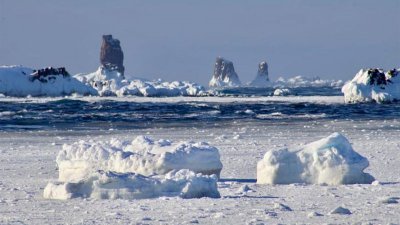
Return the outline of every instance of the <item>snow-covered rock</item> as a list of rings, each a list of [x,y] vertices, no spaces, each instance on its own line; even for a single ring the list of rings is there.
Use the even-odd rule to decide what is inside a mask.
[[[393,69],[386,72],[380,69],[361,69],[355,76],[351,81],[347,83],[342,87],[342,91],[344,95],[345,102],[348,103],[365,102],[369,102],[374,101],[379,103],[386,102],[391,102],[396,100],[400,100],[400,69]]]
[[[115,68],[107,68],[101,65],[96,72],[87,74],[78,74],[74,76],[83,83],[87,85],[91,86],[97,90],[100,96],[125,96],[129,95],[134,96],[146,96],[150,97],[161,96],[195,96],[203,94],[205,91],[204,87],[195,83],[183,81],[166,82],[161,80],[153,81],[148,81],[140,79],[126,80],[122,74]]]
[[[0,66],[0,93],[9,96],[25,97],[26,96],[61,96],[74,94],[74,93],[82,95],[98,95],[95,89],[82,83],[77,79],[66,74],[59,74],[47,73],[43,76],[36,76],[33,69],[21,66]],[[51,71],[48,67],[45,69]]]
[[[278,87],[283,88],[287,87],[291,88],[304,87],[342,87],[344,83],[342,80],[323,80],[318,77],[313,78],[309,78],[301,76],[296,76],[291,78],[285,79],[281,77],[276,80],[273,84],[274,87]]]
[[[44,190],[43,196],[47,199],[55,199],[64,200],[78,197],[100,199],[138,199],[153,198],[165,196],[169,197],[194,198],[208,197],[215,198],[220,197],[217,187],[217,178],[214,174],[210,176],[198,174],[188,170],[181,170],[177,171],[172,171],[164,175],[153,176],[149,177],[133,173],[119,173],[99,171],[93,173],[84,179],[78,182],[71,181],[57,182],[52,182],[48,183]]]
[[[268,65],[266,61],[262,61],[258,66],[258,70],[257,74],[255,78],[250,84],[250,86],[261,87],[267,87],[272,86],[272,83],[270,81],[268,71]]]
[[[232,62],[221,57],[217,57],[216,60],[214,68],[214,73],[211,80],[210,79],[209,86],[211,87],[215,87],[234,86],[238,86],[242,85],[237,74],[234,69],[233,63]]]
[[[290,151],[286,149],[268,151],[262,160],[258,162],[257,169],[257,183],[262,184],[287,184],[294,183],[323,184],[335,185],[342,184],[367,183],[373,182],[374,178],[363,171],[369,164],[367,159],[354,151],[348,140],[342,135],[338,133],[333,133],[332,135],[317,141],[310,143],[295,151]]]
[[[203,142],[182,142],[174,143],[168,140],[160,140],[156,141],[144,136],[139,136],[132,141],[122,141],[115,139],[108,141],[102,141],[98,142],[92,141],[87,142],[83,141],[77,142],[70,145],[65,144],[59,153],[56,161],[59,168],[59,181],[72,181],[77,182],[87,179],[96,171],[100,170],[121,173],[134,173],[147,176],[157,174],[165,174],[173,170],[188,169],[195,172],[210,175],[215,173],[218,177],[222,169],[222,165],[218,149]]]

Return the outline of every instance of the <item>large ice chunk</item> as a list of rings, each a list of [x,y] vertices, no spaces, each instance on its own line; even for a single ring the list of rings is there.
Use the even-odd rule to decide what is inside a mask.
[[[319,184],[327,184],[332,185],[343,184],[366,183],[370,183],[375,179],[370,175],[362,171],[369,166],[368,160],[353,150],[352,146],[344,136],[338,133],[333,133],[332,135],[317,141],[308,144],[296,151],[290,151],[286,149],[268,151],[262,160],[258,162],[257,169],[257,183],[264,184],[285,184],[296,183]]]
[[[342,87],[342,91],[344,95],[345,102],[348,103],[365,102],[369,102],[374,101],[379,103],[386,102],[390,102],[396,100],[400,100],[400,69],[393,69],[386,72],[380,69],[361,69],[355,76],[351,81],[347,83]]]
[[[99,171],[95,172],[86,178],[78,182],[73,182],[69,181],[63,182],[49,182],[44,191],[43,196],[47,199],[55,199],[64,200],[78,197],[100,199],[137,199],[154,198],[164,196],[170,197],[193,198],[209,197],[216,198],[220,197],[217,187],[217,178],[214,174],[210,176],[198,174],[188,170],[170,171],[165,175],[161,175],[148,177],[132,173],[119,173]]]
[[[65,144],[57,157],[57,162],[59,169],[59,181],[73,181],[78,182],[86,179],[91,176],[94,172],[99,170],[116,172],[121,173],[135,173],[147,176],[157,174],[165,174],[173,170],[188,169],[195,172],[210,175],[215,173],[218,177],[222,169],[222,165],[218,149],[203,142],[180,142],[176,143],[166,140],[155,141],[145,136],[139,136],[131,142],[114,139],[110,141],[102,141],[98,142],[92,141],[87,142],[83,141],[77,142],[70,145]]]

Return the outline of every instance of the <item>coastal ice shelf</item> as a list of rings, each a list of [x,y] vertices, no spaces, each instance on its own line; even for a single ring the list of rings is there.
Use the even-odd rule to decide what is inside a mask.
[[[257,169],[257,183],[262,184],[288,184],[295,183],[318,184],[326,184],[330,185],[364,183],[372,183],[375,179],[369,174],[362,171],[369,166],[368,160],[353,150],[352,146],[344,136],[338,133],[333,133],[332,135],[317,141],[308,144],[295,151],[289,151],[288,149],[272,150],[267,152],[262,160],[258,162]]]

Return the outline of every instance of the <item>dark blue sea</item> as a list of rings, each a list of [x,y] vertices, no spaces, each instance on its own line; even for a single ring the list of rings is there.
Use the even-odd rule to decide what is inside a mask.
[[[382,104],[371,103],[355,104],[333,103],[315,103],[298,101],[294,102],[286,101],[263,101],[257,102],[251,101],[205,102],[188,100],[176,102],[168,102],[167,97],[163,98],[166,102],[151,102],[151,98],[148,102],[136,102],[120,100],[116,101],[99,98],[94,101],[86,101],[82,99],[63,99],[47,101],[31,101],[27,99],[23,101],[12,101],[0,100],[0,130],[60,129],[125,129],[140,128],[172,124],[177,125],[184,125],[188,123],[192,125],[216,124],[226,121],[240,121],[250,120],[262,122],[266,124],[283,122],[287,123],[308,120],[333,120],[337,119],[360,120],[377,120],[400,119],[400,103]],[[299,96],[341,96],[340,91],[334,88],[292,89],[291,91]],[[250,99],[256,96],[268,96],[265,90],[258,89],[258,92],[250,89],[231,89],[222,91],[227,95]]]

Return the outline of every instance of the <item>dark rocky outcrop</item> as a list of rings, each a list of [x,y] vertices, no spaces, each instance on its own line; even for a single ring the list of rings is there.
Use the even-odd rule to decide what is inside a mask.
[[[259,62],[257,74],[255,78],[250,84],[252,86],[259,87],[263,87],[271,85],[269,81],[270,81],[268,71],[268,65],[266,61]]]
[[[120,41],[118,39],[114,39],[111,35],[103,35],[102,38],[102,43],[100,55],[100,61],[103,67],[110,70],[116,70],[122,74],[123,77],[124,75],[124,71],[125,69],[123,65],[124,54],[120,45]]]
[[[35,70],[32,71],[34,72],[30,74],[29,79],[31,81],[38,80],[41,82],[45,83],[49,81],[49,80],[56,79],[57,76],[61,76],[64,78],[68,77],[71,75],[66,71],[65,67],[56,68],[52,67],[47,67],[47,68]]]
[[[269,81],[268,70],[268,65],[266,61],[264,61],[259,64],[258,69],[257,75],[258,77],[262,77],[267,81]]]
[[[217,57],[215,63],[213,76],[211,81],[209,85],[213,87],[220,86],[238,86],[241,84],[237,74],[235,71],[234,67],[232,62],[221,57]]]

